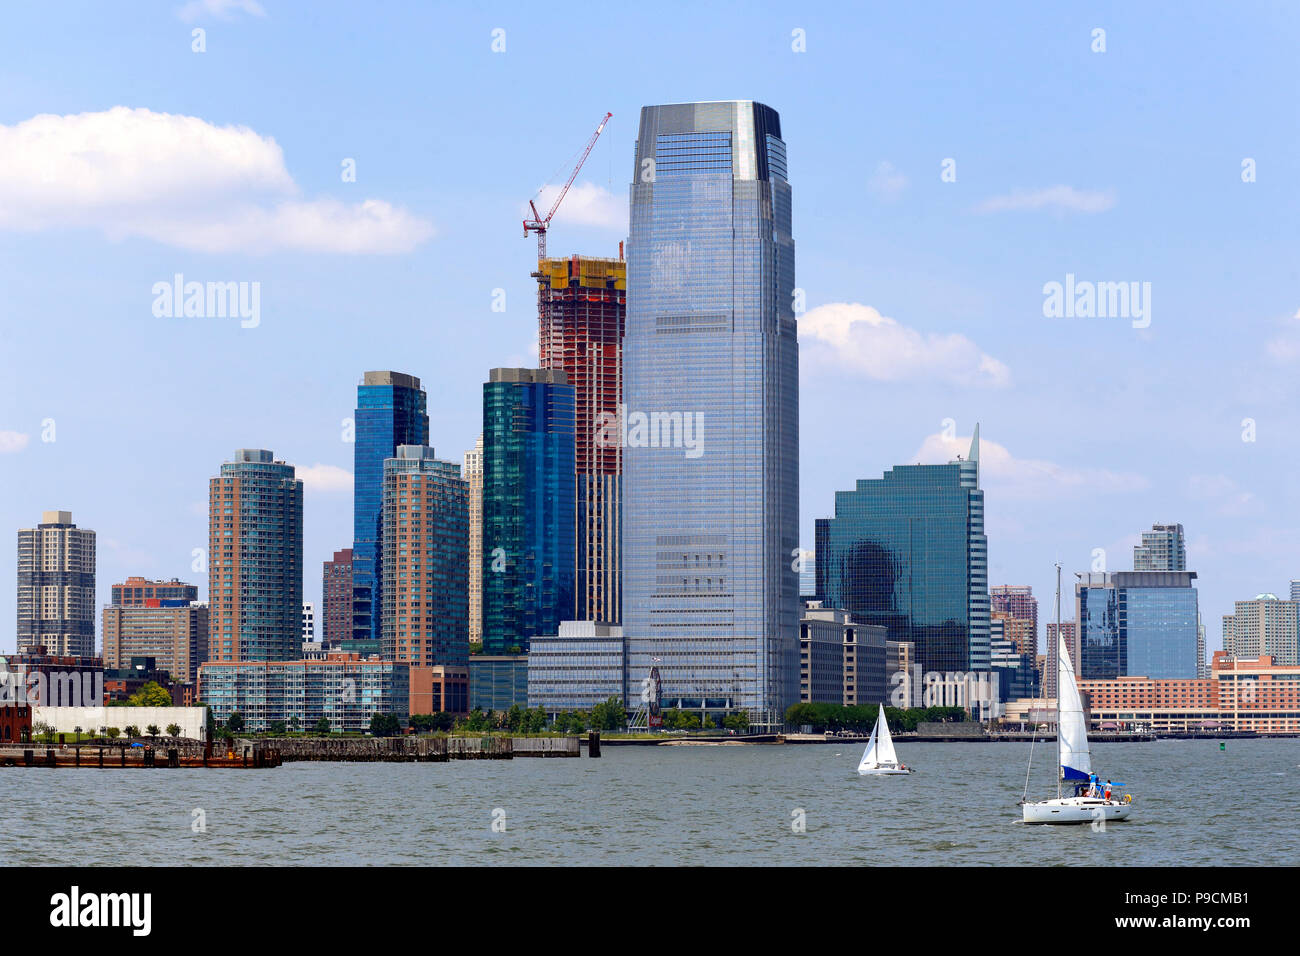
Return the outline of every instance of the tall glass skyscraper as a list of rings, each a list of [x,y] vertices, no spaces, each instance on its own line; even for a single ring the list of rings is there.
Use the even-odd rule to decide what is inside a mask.
[[[624,630],[627,640],[629,701],[635,703],[653,667],[660,673],[663,706],[714,711],[744,710],[759,727],[780,724],[786,707],[798,700],[798,346],[793,302],[794,258],[786,152],[777,111],[749,100],[643,107],[630,194],[629,288],[624,354]]]
[[[354,459],[353,615],[351,641],[344,645],[345,650],[379,654],[383,572],[382,567],[383,464],[402,445],[427,446],[429,433],[426,396],[417,377],[393,371],[367,371],[358,389],[355,416]]]
[[[482,641],[485,654],[527,652],[533,635],[558,635],[560,621],[574,619],[576,603],[576,502],[574,456],[574,391],[563,370],[493,369],[483,391],[482,592]]]
[[[825,606],[849,610],[856,621],[887,626],[889,641],[914,641],[917,661],[925,672],[987,671],[991,667],[990,618],[983,491],[979,489],[979,439],[977,426],[968,457],[942,465],[895,466],[880,479],[858,480],[855,490],[835,493],[835,517],[816,521],[816,563],[817,595]]]

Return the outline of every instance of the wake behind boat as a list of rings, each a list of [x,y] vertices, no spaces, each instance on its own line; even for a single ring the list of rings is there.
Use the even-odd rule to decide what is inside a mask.
[[[878,710],[878,718],[858,768],[859,775],[905,775],[914,772],[899,762],[885,716],[885,710],[882,702]]]
[[[1058,665],[1057,700],[1058,792],[1056,798],[1038,802],[1021,801],[1023,822],[1038,824],[1089,823],[1096,821],[1123,821],[1131,812],[1131,795],[1120,796],[1117,791],[1125,785],[1108,781],[1103,786],[1096,774],[1092,773],[1090,752],[1086,729],[1086,721],[1073,667],[1060,626],[1060,565],[1057,565],[1058,577],[1057,600]],[[1062,782],[1074,783],[1074,795],[1062,795]],[[1032,743],[1030,760],[1032,765]]]

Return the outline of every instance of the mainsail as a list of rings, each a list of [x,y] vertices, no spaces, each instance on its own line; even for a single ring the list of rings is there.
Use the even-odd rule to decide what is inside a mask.
[[[1063,634],[1058,639],[1058,686],[1057,691],[1058,727],[1061,773],[1062,780],[1088,780],[1091,773],[1090,753],[1086,729],[1086,722],[1081,699],[1075,679],[1075,674]]]
[[[859,769],[874,769],[879,766],[897,766],[898,762],[896,753],[885,717],[883,703],[878,710],[878,718],[859,766]]]

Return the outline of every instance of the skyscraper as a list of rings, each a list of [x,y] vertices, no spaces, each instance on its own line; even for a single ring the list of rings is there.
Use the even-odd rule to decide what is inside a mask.
[[[483,478],[483,437],[480,433],[474,449],[465,451],[462,475],[468,485],[469,556],[468,573],[469,642],[482,643],[482,552]]]
[[[1251,600],[1234,602],[1234,614],[1223,616],[1223,643],[1225,652],[1232,658],[1256,658],[1262,655],[1272,656],[1276,663],[1288,665],[1300,664],[1300,603],[1281,599],[1270,593],[1261,593]]]
[[[1142,544],[1133,547],[1133,563],[1134,571],[1186,571],[1186,554],[1183,525],[1179,524],[1155,524],[1151,531],[1142,532]]]
[[[993,616],[1002,615],[1005,622],[1003,634],[1016,648],[1019,653],[1037,654],[1038,640],[1038,600],[1032,595],[1032,586],[1000,585],[990,588],[990,611]]]
[[[1055,621],[1051,621],[1046,624],[1046,652],[1043,656],[1043,669],[1041,675],[1042,695],[1047,698],[1055,698],[1057,693],[1058,651],[1059,644],[1057,625]],[[1079,642],[1079,631],[1076,620],[1063,620],[1059,627],[1060,636],[1064,637],[1072,665],[1077,673],[1081,656]]]
[[[351,640],[346,648],[363,653],[377,653],[379,642],[378,615],[382,606],[382,489],[384,460],[393,456],[400,445],[428,445],[427,398],[417,377],[392,371],[368,371],[358,388],[355,418],[354,468],[353,619]]]
[[[239,449],[210,482],[209,557],[209,628],[207,661],[215,662],[295,660],[301,657],[303,542],[303,482],[296,479],[294,466],[275,460],[271,450]]]
[[[791,230],[792,198],[778,113],[760,102],[731,101],[645,107],[641,113],[630,198],[629,293],[624,353],[625,432],[624,443],[623,620],[628,647],[628,699],[639,699],[641,684],[657,666],[665,706],[712,711],[744,710],[760,728],[780,725],[786,707],[798,701],[799,581],[792,564],[798,548],[798,350],[794,302],[794,246]]]
[[[889,627],[889,640],[915,642],[916,658],[923,671],[987,671],[991,665],[990,618],[983,491],[979,488],[979,438],[977,425],[967,459],[958,458],[946,465],[896,465],[880,479],[858,479],[855,490],[835,493],[835,517],[816,522],[817,593],[828,605],[850,610],[856,620]]]
[[[526,653],[532,635],[557,635],[560,622],[575,618],[575,503],[573,390],[563,370],[493,369],[483,388],[483,470],[482,579],[483,651],[500,655],[515,647]]]
[[[43,645],[49,655],[91,657],[95,656],[96,560],[96,534],[92,530],[76,528],[70,511],[45,511],[37,528],[18,530],[17,547],[17,651],[21,654]]]
[[[461,476],[460,464],[436,459],[433,447],[403,445],[384,463],[383,534],[383,604],[381,618],[381,652],[384,659],[422,666],[468,664],[468,484]]]
[[[351,640],[353,612],[353,575],[352,566],[353,552],[351,548],[334,551],[332,558],[322,564],[322,591],[321,640],[326,649],[336,649],[342,640]]]
[[[577,619],[618,623],[621,612],[621,442],[602,440],[601,423],[618,418],[623,386],[623,341],[627,292],[626,263],[621,259],[570,256],[540,260],[536,277],[539,284],[539,364],[542,369],[562,369],[573,387],[575,399],[576,555]]]
[[[1198,673],[1198,595],[1194,586],[1195,572],[1177,571],[1082,573],[1076,585],[1076,617],[1080,625],[1080,661],[1076,669],[1081,679],[1107,680],[1125,676],[1144,676],[1156,679],[1195,679]]]

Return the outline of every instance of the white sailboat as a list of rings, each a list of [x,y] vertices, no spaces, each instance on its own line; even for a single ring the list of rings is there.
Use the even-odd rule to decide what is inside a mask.
[[[1057,565],[1058,576],[1057,601],[1058,666],[1057,681],[1057,708],[1058,790],[1056,798],[1038,802],[1021,801],[1023,822],[1036,824],[1089,823],[1097,820],[1122,822],[1131,812],[1131,795],[1120,795],[1116,792],[1124,784],[1108,782],[1103,785],[1092,771],[1085,716],[1072,662],[1060,626],[1060,565]],[[1074,786],[1073,796],[1062,795],[1062,784],[1066,780]],[[1029,777],[1026,773],[1026,797]]]
[[[878,710],[878,718],[858,768],[859,775],[902,775],[912,773],[912,770],[899,762],[885,716],[885,710],[882,702]]]

